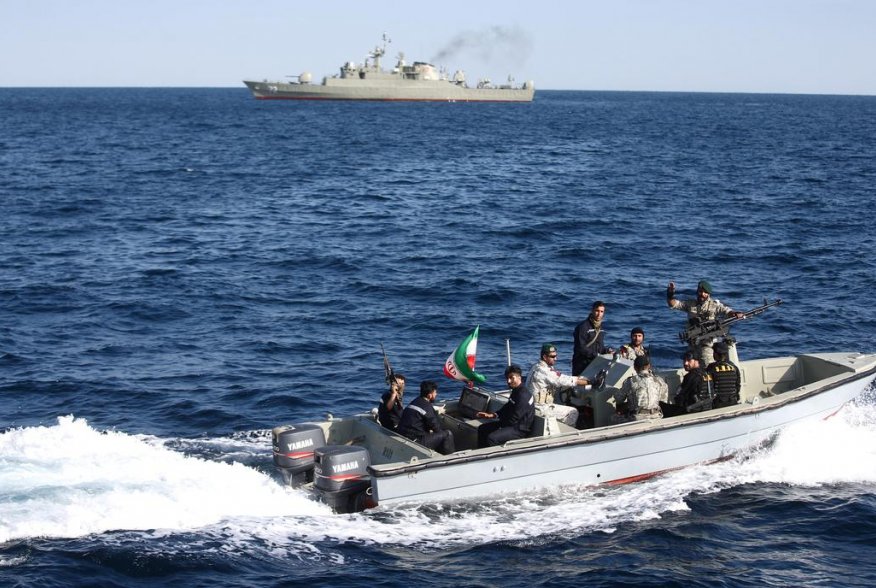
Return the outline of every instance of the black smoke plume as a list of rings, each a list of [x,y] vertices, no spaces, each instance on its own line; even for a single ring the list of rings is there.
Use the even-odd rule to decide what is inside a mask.
[[[431,63],[442,64],[453,58],[462,55],[472,55],[485,62],[495,62],[521,64],[527,60],[532,49],[532,41],[527,33],[518,27],[508,27],[494,26],[487,29],[476,31],[465,31],[457,35],[444,47],[437,52],[431,59]]]

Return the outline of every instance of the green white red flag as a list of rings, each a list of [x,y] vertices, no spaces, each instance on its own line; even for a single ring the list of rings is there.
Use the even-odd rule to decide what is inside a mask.
[[[475,365],[479,328],[479,324],[462,342],[452,354],[448,357],[444,367],[444,374],[451,379],[474,382],[478,383],[482,383],[487,379],[482,375],[475,371]]]

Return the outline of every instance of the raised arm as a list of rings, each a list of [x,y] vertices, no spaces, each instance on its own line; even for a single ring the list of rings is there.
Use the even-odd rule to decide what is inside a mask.
[[[666,297],[667,303],[670,308],[674,308],[676,304],[675,295],[675,286],[674,282],[669,282],[666,291]]]

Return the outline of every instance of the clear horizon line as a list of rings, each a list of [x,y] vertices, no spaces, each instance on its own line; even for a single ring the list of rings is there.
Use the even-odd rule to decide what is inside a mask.
[[[876,94],[858,93],[787,91],[761,90],[663,90],[641,89],[582,89],[540,88],[536,87],[536,95],[540,92],[584,92],[607,93],[644,93],[729,94],[776,95],[874,97]],[[238,89],[242,91],[249,91],[246,87],[234,85],[216,86],[187,86],[165,85],[75,85],[52,86],[44,85],[0,85],[0,89],[44,89],[48,90],[67,89],[220,89]]]

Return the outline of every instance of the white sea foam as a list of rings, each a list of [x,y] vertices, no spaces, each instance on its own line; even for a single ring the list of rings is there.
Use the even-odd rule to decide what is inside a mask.
[[[166,447],[163,440],[91,429],[81,418],[61,417],[56,426],[13,430],[0,435],[0,542],[26,537],[75,537],[115,530],[163,530],[149,537],[192,531],[220,540],[230,551],[252,549],[254,541],[269,554],[319,559],[341,556],[321,549],[330,544],[354,543],[422,547],[481,544],[502,541],[538,542],[590,532],[609,532],[626,522],[659,518],[662,513],[687,510],[686,497],[745,484],[776,483],[805,487],[838,484],[876,484],[876,406],[869,404],[850,406],[830,420],[796,425],[785,430],[772,446],[744,458],[707,466],[695,466],[640,483],[620,487],[566,488],[513,495],[476,504],[412,505],[339,516],[297,491],[283,489],[275,479],[246,466],[189,457]],[[233,440],[231,453],[241,451]]]
[[[0,556],[0,568],[7,567],[12,567],[20,565],[27,561],[27,556],[7,557]]]
[[[328,509],[295,492],[288,492],[268,476],[246,466],[204,460],[173,451],[152,440],[117,432],[98,432],[81,419],[60,417],[57,425],[10,430],[0,436],[0,543],[14,539],[36,537],[78,537],[113,530],[144,530],[155,529],[190,530],[236,517],[283,516],[328,513]]]

